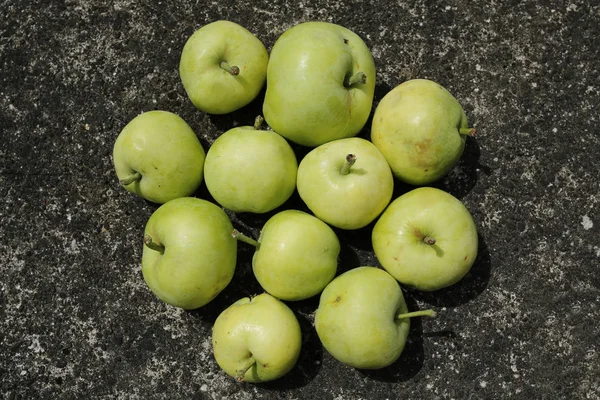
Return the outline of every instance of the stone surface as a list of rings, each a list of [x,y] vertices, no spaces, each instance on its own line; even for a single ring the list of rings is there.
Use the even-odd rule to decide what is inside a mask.
[[[332,1],[233,0],[180,2],[116,0],[0,1],[0,325],[0,392],[5,399],[94,399],[383,399],[600,398],[600,324],[600,216],[599,47],[600,9],[595,1],[504,1]],[[321,348],[312,324],[317,299],[292,304],[304,331],[304,349],[296,368],[282,380],[260,385],[238,384],[221,372],[211,355],[211,323],[234,299],[260,291],[250,269],[251,248],[240,245],[240,263],[234,281],[213,303],[197,311],[183,312],[159,302],[144,285],[140,267],[142,228],[156,206],[127,193],[117,184],[111,161],[112,144],[123,126],[138,113],[160,108],[180,114],[194,129],[206,147],[232,125],[251,124],[261,107],[260,99],[244,109],[227,116],[210,116],[196,110],[187,98],[178,77],[178,57],[187,37],[203,24],[225,18],[245,25],[270,47],[279,35],[294,24],[313,19],[342,24],[362,36],[373,53],[378,71],[376,102],[391,88],[409,78],[429,78],[445,86],[460,100],[479,135],[469,143],[459,166],[437,185],[461,199],[472,213],[480,233],[479,257],[470,275],[454,287],[435,293],[405,292],[411,309],[431,307],[440,312],[437,319],[414,320],[409,342],[399,362],[381,371],[364,372],[342,366]],[[361,265],[376,265],[366,228],[356,232],[339,232],[343,245],[340,271]],[[268,216],[232,215],[235,226],[256,236]],[[296,195],[286,206],[301,207]],[[397,195],[411,188],[398,184]],[[197,196],[208,198],[204,186]]]

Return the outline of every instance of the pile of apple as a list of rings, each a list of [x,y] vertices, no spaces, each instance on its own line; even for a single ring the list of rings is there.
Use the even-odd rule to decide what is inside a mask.
[[[411,317],[436,315],[432,310],[408,312],[400,285],[431,292],[456,283],[466,275],[477,257],[478,236],[471,214],[459,200],[444,191],[426,186],[447,174],[456,165],[463,152],[467,135],[473,134],[461,105],[446,89],[429,80],[417,79],[404,82],[385,95],[374,112],[370,141],[357,137],[367,122],[372,109],[376,76],[373,56],[360,37],[342,26],[321,22],[298,23],[280,36],[269,53],[257,37],[236,23],[218,20],[201,28],[188,39],[180,58],[180,78],[191,101],[202,113],[227,114],[252,102],[266,83],[262,117],[257,117],[253,126],[236,127],[220,135],[206,152],[192,129],[180,116],[164,110],[143,113],[124,126],[114,145],[113,160],[117,176],[125,189],[160,205],[146,223],[142,261],[143,278],[156,297],[175,307],[194,310],[212,301],[233,279],[239,241],[255,246],[252,270],[264,293],[238,300],[221,313],[213,325],[212,341],[215,360],[226,373],[240,381],[263,382],[279,378],[290,371],[301,354],[301,328],[288,303],[321,295],[315,315],[315,329],[325,349],[340,362],[357,368],[374,369],[385,367],[399,358],[407,338]],[[362,265],[337,276],[340,242],[333,228],[351,230],[365,227],[375,221],[372,231],[372,248],[382,268]],[[266,213],[283,205],[296,190],[313,214],[289,208],[274,214],[263,226],[258,240],[235,230],[225,209],[235,212]],[[392,200],[395,178],[419,187]],[[215,202],[193,197],[203,180]],[[289,142],[309,148],[299,163]]]

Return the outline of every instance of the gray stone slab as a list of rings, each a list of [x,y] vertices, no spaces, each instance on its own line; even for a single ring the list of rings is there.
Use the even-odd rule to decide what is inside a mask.
[[[599,47],[600,8],[596,2],[478,1],[267,1],[159,2],[77,0],[69,1],[0,1],[0,310],[0,392],[5,399],[398,399],[600,398],[600,307],[600,214]],[[448,177],[435,185],[459,197],[472,212],[480,234],[479,258],[470,275],[454,287],[436,293],[405,292],[411,309],[431,307],[440,312],[437,319],[414,320],[406,350],[398,362],[383,370],[366,372],[343,366],[322,349],[312,324],[317,298],[292,305],[304,330],[304,349],[295,369],[279,381],[258,385],[236,383],[218,368],[210,348],[211,323],[235,299],[261,291],[250,270],[251,249],[240,245],[240,262],[233,282],[212,304],[186,313],[157,301],[143,282],[140,265],[143,227],[156,207],[120,189],[111,164],[112,144],[125,123],[141,112],[160,108],[178,113],[191,125],[206,147],[230,126],[250,124],[260,109],[260,100],[229,116],[210,116],[196,110],[186,97],[178,76],[178,57],[187,38],[203,24],[225,18],[245,25],[270,47],[284,30],[302,21],[321,20],[341,24],[361,35],[374,54],[377,70],[376,102],[394,86],[410,78],[429,78],[445,86],[460,100],[479,135],[469,142],[461,162]],[[361,265],[376,265],[367,228],[356,232],[339,232],[343,245],[340,271]],[[257,235],[267,216],[231,215],[237,227]],[[301,207],[296,196],[287,206]],[[398,184],[397,195],[411,188]],[[197,196],[207,197],[204,187]]]

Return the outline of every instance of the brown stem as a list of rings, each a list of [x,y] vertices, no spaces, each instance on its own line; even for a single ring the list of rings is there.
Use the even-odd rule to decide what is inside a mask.
[[[236,375],[235,379],[239,382],[243,381],[246,373],[249,370],[256,364],[256,359],[255,361],[254,356],[250,356],[249,358],[242,360],[238,362],[238,367],[236,370]]]
[[[346,161],[344,165],[341,167],[340,172],[342,175],[346,175],[350,173],[351,168],[354,164],[355,163],[357,158],[355,154],[348,154],[346,157]]]
[[[264,118],[260,115],[258,115],[255,119],[255,121],[253,126],[255,130],[259,130],[261,127],[264,121]]]
[[[421,310],[419,311],[410,312],[406,313],[403,313],[396,315],[396,319],[402,319],[416,317],[423,316],[436,317],[437,313],[435,311],[431,310]]]
[[[359,72],[349,77],[347,77],[344,83],[344,86],[349,87],[357,83],[364,84],[366,83],[367,77],[365,73],[363,72]]]
[[[429,236],[425,236],[423,239],[423,242],[429,245],[434,245],[436,242],[435,238]]]
[[[119,183],[124,186],[126,186],[134,182],[139,181],[140,181],[142,176],[141,175],[139,172],[135,172],[135,173],[129,175],[124,178],[119,180]]]
[[[238,75],[240,71],[238,66],[231,66],[225,61],[224,61],[220,63],[220,67],[226,71],[227,71],[232,75]]]
[[[251,238],[240,232],[236,229],[235,228],[232,232],[232,237],[238,240],[256,247],[257,249],[260,248],[260,242],[257,241]]]
[[[143,240],[144,244],[149,248],[155,251],[157,251],[163,254],[165,250],[165,246],[154,242],[151,236],[147,234],[145,234]]]

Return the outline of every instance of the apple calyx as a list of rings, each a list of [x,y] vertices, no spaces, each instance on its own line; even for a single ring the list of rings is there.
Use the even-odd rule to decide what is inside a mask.
[[[228,72],[232,75],[235,76],[239,74],[241,72],[240,71],[239,67],[235,66],[230,66],[226,61],[222,61],[220,64],[220,68]]]
[[[260,242],[259,242],[240,232],[236,229],[235,228],[232,232],[232,237],[238,240],[251,245],[257,248],[257,249],[260,248]]]
[[[145,234],[143,240],[144,244],[151,249],[159,252],[162,254],[165,250],[165,246],[154,242],[151,236],[147,234]]]
[[[429,309],[427,310],[423,310],[411,312],[397,314],[395,318],[398,319],[403,319],[416,317],[425,316],[432,317],[436,317],[437,313],[433,310]]]
[[[434,245],[436,242],[435,238],[428,236],[426,236],[422,238],[423,242],[429,245]]]
[[[134,182],[142,180],[141,179],[142,175],[138,172],[137,171],[134,173],[129,175],[124,178],[119,180],[119,183],[124,186],[126,186]]]
[[[258,115],[255,119],[255,121],[253,127],[256,130],[260,130],[261,127],[264,121],[264,118],[260,115]]]
[[[238,362],[238,367],[236,370],[236,375],[235,377],[236,381],[240,382],[244,381],[245,374],[246,374],[248,370],[252,368],[256,363],[255,357],[251,355],[250,357],[245,359]]]
[[[475,136],[476,134],[476,129],[474,128],[461,128],[460,127],[459,132],[462,135]]]
[[[348,154],[346,157],[344,165],[341,167],[340,172],[343,176],[349,174],[351,168],[354,164],[355,163],[357,158],[355,154]]]
[[[346,78],[344,82],[344,86],[348,88],[349,87],[357,83],[364,84],[366,83],[367,77],[365,73],[363,72],[357,72],[357,73],[351,76]]]

